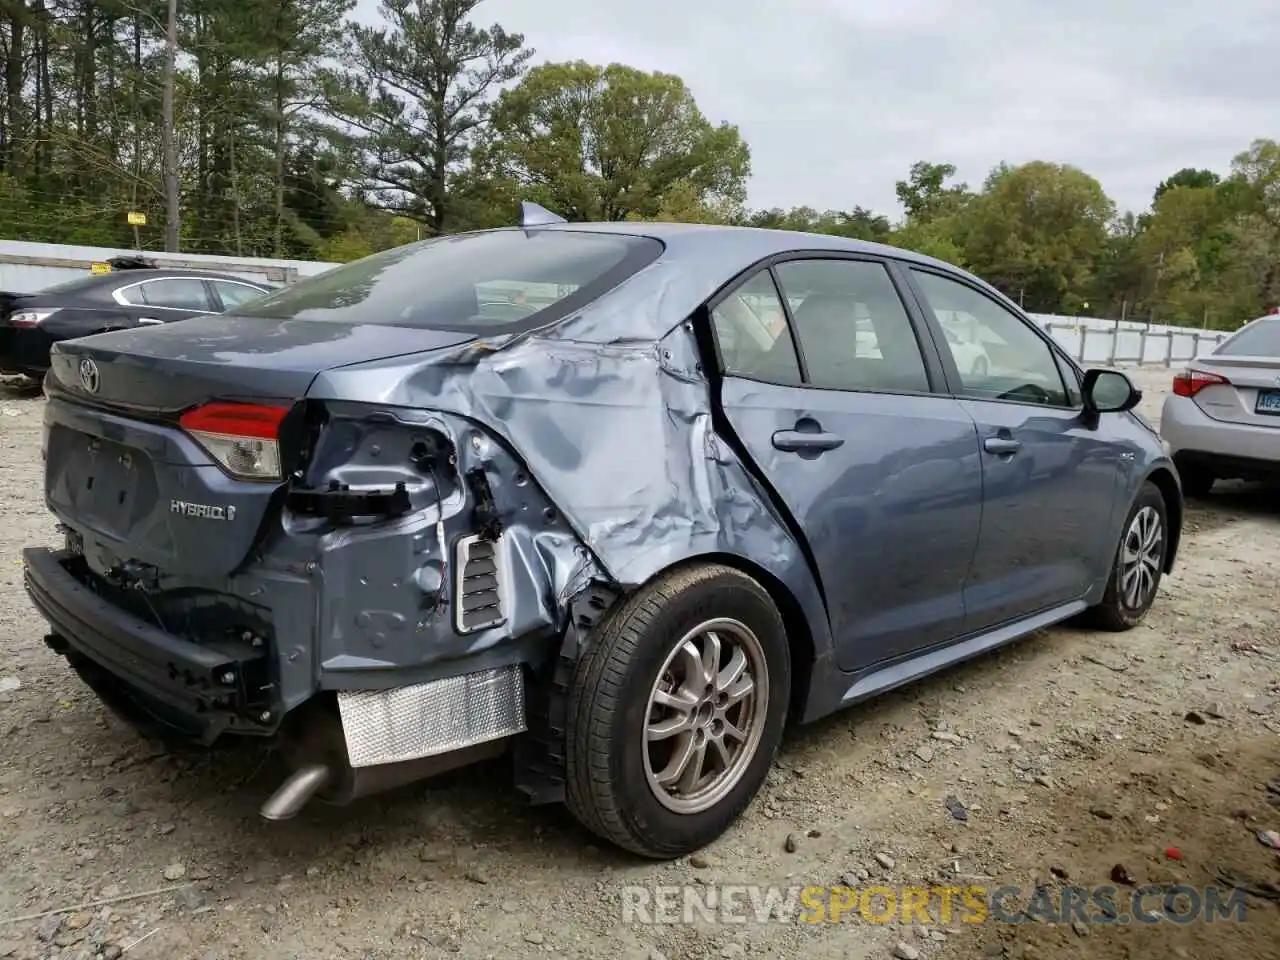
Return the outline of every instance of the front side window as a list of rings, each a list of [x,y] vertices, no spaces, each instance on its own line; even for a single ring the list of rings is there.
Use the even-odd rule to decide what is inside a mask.
[[[140,291],[142,301],[148,306],[206,311],[212,309],[203,281],[199,279],[189,278],[166,278],[147,282],[125,293],[131,302],[138,303],[137,295]]]
[[[587,231],[537,229],[533,230],[501,230],[441,237],[388,250],[327,271],[229,310],[227,315],[349,323],[371,323],[470,332],[512,332],[539,326],[579,309],[656,259],[664,248],[660,241],[648,237]]]
[[[762,270],[735,290],[710,312],[724,371],[728,375],[788,385],[798,385],[802,381],[797,357],[787,324],[786,315],[769,271]]]
[[[835,259],[785,261],[775,268],[779,284],[791,307],[794,328],[804,358],[808,380],[813,386],[854,391],[902,393],[927,392],[930,388],[924,360],[908,315],[885,266],[879,262]]]
[[[1068,402],[1072,407],[1082,407],[1082,377],[1077,368],[1072,364],[1061,353],[1055,353],[1055,358],[1066,387]]]
[[[913,268],[913,276],[927,303],[947,335],[943,339],[958,369],[963,395],[977,399],[993,399],[1071,407],[1054,351],[1030,326],[1014,313],[966,284],[937,274]]]

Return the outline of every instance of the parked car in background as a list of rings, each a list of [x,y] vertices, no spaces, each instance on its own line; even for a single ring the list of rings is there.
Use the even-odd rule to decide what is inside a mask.
[[[990,371],[990,360],[985,348],[980,342],[964,338],[955,328],[943,324],[942,328],[950,350],[954,354],[957,365],[963,371],[979,377],[986,376]]]
[[[766,779],[788,720],[811,721],[1080,614],[1115,632],[1142,622],[1176,556],[1183,509],[1176,474],[1154,431],[1131,413],[1141,397],[1123,372],[1081,369],[1004,296],[956,267],[896,248],[833,237],[716,226],[649,223],[569,224],[530,204],[521,227],[434,238],[345,265],[218,316],[55,344],[47,383],[44,495],[66,542],[24,550],[26,587],[51,629],[46,642],[127,718],[208,744],[226,734],[274,739],[294,769],[261,811],[269,818],[291,817],[314,795],[336,803],[511,750],[517,783],[535,802],[562,801],[595,833],[644,857],[674,858],[715,840],[740,816]],[[935,313],[965,310],[1006,350],[994,373],[960,365]]]
[[[120,258],[111,262],[112,272],[76,278],[35,293],[0,293],[0,372],[42,378],[48,368],[50,348],[54,343],[92,334],[167,323],[206,313],[217,313],[260,297],[272,289],[269,285],[223,274],[203,271],[156,268],[137,258]]]
[[[1280,480],[1280,316],[1269,314],[1245,324],[1206,355],[1195,359],[1173,379],[1173,393],[1164,401],[1160,430],[1177,465],[1187,496],[1205,497],[1218,479]]]

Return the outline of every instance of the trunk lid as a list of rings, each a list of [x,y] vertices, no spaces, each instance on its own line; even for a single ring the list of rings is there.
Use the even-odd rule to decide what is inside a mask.
[[[278,321],[219,315],[201,315],[182,321],[85,337],[56,344],[51,354],[53,388],[79,400],[149,415],[173,413],[212,398],[301,399],[317,374],[343,365],[451,347],[473,339],[470,334],[425,329],[296,320]],[[96,391],[89,391],[81,375],[81,362],[92,360],[98,374]]]
[[[1202,388],[1195,394],[1193,401],[1207,416],[1219,421],[1266,427],[1280,428],[1280,358],[1274,357],[1220,355],[1214,354],[1191,364],[1192,369],[1226,378],[1227,384],[1211,384]]]
[[[85,556],[98,573],[119,573],[124,567],[206,582],[229,575],[242,563],[267,523],[279,512],[281,480],[244,480],[223,469],[200,438],[178,424],[179,413],[212,401],[231,401],[292,408],[278,439],[282,478],[305,444],[302,401],[310,384],[321,372],[345,365],[450,348],[474,338],[467,333],[362,325],[213,316],[65,341],[54,346],[45,419],[45,487],[47,503],[58,519],[84,537]]]

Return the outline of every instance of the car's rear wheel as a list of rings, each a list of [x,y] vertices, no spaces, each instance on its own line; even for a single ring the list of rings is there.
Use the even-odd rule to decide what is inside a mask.
[[[1166,507],[1161,492],[1153,483],[1146,482],[1128,513],[1116,553],[1111,577],[1102,602],[1088,612],[1088,619],[1093,626],[1112,631],[1130,630],[1144,620],[1156,597],[1163,572],[1169,544]]]
[[[627,850],[654,859],[670,859],[690,853],[717,839],[735,822],[760,789],[776,755],[788,711],[791,676],[790,656],[783,621],[767,592],[749,576],[726,566],[706,565],[667,573],[629,598],[597,628],[577,669],[570,694],[566,741],[567,803],[572,813],[593,832]]]
[[[1190,498],[1203,499],[1209,495],[1216,480],[1212,471],[1202,464],[1184,462],[1180,463],[1174,462],[1177,467],[1184,495]]]

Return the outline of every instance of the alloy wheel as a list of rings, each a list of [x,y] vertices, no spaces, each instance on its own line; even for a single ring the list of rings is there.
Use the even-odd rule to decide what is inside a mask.
[[[644,749],[647,780],[657,800],[673,812],[689,815],[704,812],[723,800],[741,779],[756,752],[766,725],[769,697],[769,678],[763,649],[756,635],[740,621],[723,618],[703,622],[684,635],[668,656],[651,691],[647,705]]]

